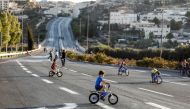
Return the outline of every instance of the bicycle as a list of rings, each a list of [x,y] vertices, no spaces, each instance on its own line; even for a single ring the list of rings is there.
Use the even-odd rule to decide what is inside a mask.
[[[110,88],[110,84],[106,84],[108,85],[107,88],[106,94],[107,92],[106,96],[103,97],[106,98],[107,96],[108,102],[112,105],[114,105],[118,103],[118,96],[115,94],[111,92]],[[95,104],[101,99],[102,95],[101,94],[105,91],[91,91],[91,95],[90,93],[89,98],[90,103]]]
[[[53,77],[55,74],[59,77],[62,77],[63,74],[59,69],[58,67],[56,72],[52,71],[54,70],[49,71],[49,77]]]
[[[153,76],[153,80],[152,83],[161,84],[163,80],[162,79],[161,74],[156,74]]]
[[[127,68],[123,67],[118,70],[118,75],[121,75],[121,77],[123,73],[127,76],[129,76],[129,70]]]

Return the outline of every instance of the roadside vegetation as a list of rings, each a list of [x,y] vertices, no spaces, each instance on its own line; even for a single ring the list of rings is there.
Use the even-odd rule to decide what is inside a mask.
[[[15,16],[8,12],[1,12],[0,15],[0,27],[1,37],[0,42],[2,42],[1,44],[4,48],[5,46],[5,50],[3,50],[7,52],[8,50],[8,48],[9,46],[12,52],[14,47],[17,52],[18,48],[18,44],[19,44],[21,39],[22,31],[19,20],[18,21],[18,17]],[[0,50],[1,52],[1,47]]]

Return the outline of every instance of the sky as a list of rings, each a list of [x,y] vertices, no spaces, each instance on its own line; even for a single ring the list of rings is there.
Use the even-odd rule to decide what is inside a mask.
[[[71,1],[76,3],[80,2],[89,1],[97,1],[95,0],[64,0],[67,1]]]
[[[50,1],[71,1],[75,3],[77,3],[87,1],[97,1],[95,0],[47,0]]]

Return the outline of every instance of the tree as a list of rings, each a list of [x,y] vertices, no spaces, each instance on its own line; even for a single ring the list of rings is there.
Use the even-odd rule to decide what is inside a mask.
[[[170,24],[171,30],[178,30],[182,28],[182,22],[181,21],[177,22],[173,19],[170,21]]]
[[[3,30],[2,28],[2,33],[3,37],[2,38],[3,40],[2,41],[3,45],[6,45],[6,53],[7,51],[8,44],[11,39],[10,33],[10,29],[11,23],[9,21],[9,16],[8,18],[9,15],[8,14],[10,13],[6,12],[2,12],[0,17],[2,24]]]
[[[169,39],[175,38],[174,37],[172,33],[168,33],[170,34],[167,34],[166,38]]]
[[[1,39],[2,41],[2,24],[0,19],[0,51],[1,53],[1,48],[2,44]]]
[[[12,49],[12,47],[20,42],[21,33],[22,31],[20,27],[20,24],[18,20],[18,17],[14,16],[9,12],[4,11],[6,12],[1,12],[0,17],[1,24],[2,30],[1,30],[3,37],[2,36],[3,44],[4,45],[6,45],[6,53],[7,51],[7,47],[10,46],[11,46],[11,51]]]
[[[144,39],[139,41],[135,44],[135,48],[144,49],[148,48],[149,47],[153,46],[153,41],[150,39]]]
[[[34,43],[32,30],[30,26],[28,25],[27,25],[28,39],[28,50],[32,50],[34,47]]]
[[[178,45],[177,41],[172,41],[170,38],[168,41],[163,43],[163,47],[170,48],[174,48],[178,46]]]
[[[184,15],[189,18],[190,18],[190,11],[186,11],[188,12]]]
[[[160,25],[160,21],[156,16],[153,20],[154,23],[159,26]]]
[[[155,33],[151,32],[149,34],[149,39],[153,40],[152,39],[154,38],[154,34]]]

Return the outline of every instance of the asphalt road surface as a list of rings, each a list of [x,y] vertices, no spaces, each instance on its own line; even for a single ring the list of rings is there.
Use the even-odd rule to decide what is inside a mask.
[[[16,109],[14,108],[23,109],[27,108],[30,109],[95,109],[158,109],[190,109],[190,78],[184,77],[180,77],[177,73],[167,72],[162,72],[162,76],[165,81],[159,85],[148,82],[150,81],[150,71],[130,69],[130,74],[128,77],[124,76],[117,76],[117,67],[95,65],[86,63],[66,61],[66,67],[60,68],[63,72],[63,77],[59,78],[55,76],[53,77],[48,77],[48,73],[50,69],[51,62],[47,58],[47,54],[40,54],[35,56],[30,56],[7,61],[3,61],[0,65],[0,99],[1,97],[0,106],[1,108]],[[95,105],[89,103],[88,98],[90,91],[94,89],[95,80],[97,76],[99,70],[104,70],[106,73],[105,79],[111,83],[111,90],[119,96],[119,101],[117,105],[111,105],[106,101],[101,101]],[[61,65],[59,60],[58,64]]]
[[[190,109],[190,78],[180,76],[176,73],[169,72],[162,72],[162,76],[164,81],[161,85],[150,83],[150,71],[146,70],[129,69],[130,71],[130,75],[126,77],[127,76],[118,76],[117,73],[118,68],[109,66],[95,65],[87,63],[66,61],[66,66],[60,69],[63,73],[63,77],[59,78],[55,76],[53,77],[47,77],[50,70],[51,63],[48,59],[48,53],[43,53],[39,52],[38,54],[32,54],[32,56],[23,57],[15,59],[5,60],[0,60],[0,109],[69,109]],[[46,40],[44,41],[42,45],[48,48],[63,49],[78,51],[80,52],[84,50],[75,40],[72,34],[72,31],[70,27],[71,18],[56,18],[49,22],[47,27],[48,33]],[[111,91],[118,95],[119,99],[119,103],[115,105],[111,105],[106,101],[101,101],[94,105],[90,103],[88,99],[90,91],[94,90],[95,80],[98,75],[99,70],[104,70],[106,73],[105,80],[111,83]],[[59,65],[61,66],[59,59]]]

